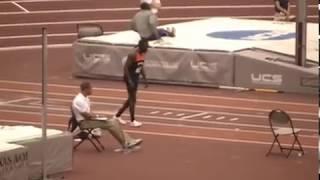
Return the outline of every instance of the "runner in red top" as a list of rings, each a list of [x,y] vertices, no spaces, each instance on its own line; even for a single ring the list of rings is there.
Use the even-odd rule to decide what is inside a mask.
[[[122,120],[121,116],[125,110],[129,107],[130,113],[131,122],[131,126],[137,127],[141,127],[142,123],[135,120],[135,111],[136,97],[140,76],[141,74],[146,84],[145,87],[147,87],[148,86],[146,76],[144,69],[144,65],[145,55],[148,49],[148,42],[145,40],[140,40],[138,46],[138,47],[134,52],[129,54],[127,58],[126,62],[124,66],[124,80],[126,84],[128,94],[128,98],[123,105],[116,114],[114,118],[118,120],[121,124],[126,124],[126,121]]]

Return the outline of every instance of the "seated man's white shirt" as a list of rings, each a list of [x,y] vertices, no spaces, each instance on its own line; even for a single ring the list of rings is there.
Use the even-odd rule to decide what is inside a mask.
[[[85,97],[82,93],[79,93],[73,100],[72,104],[72,108],[75,115],[76,120],[79,122],[86,119],[85,118],[81,113],[89,113],[91,112],[90,101],[89,97]],[[95,135],[100,136],[102,135],[101,129],[99,128],[95,129],[94,129],[92,133]],[[79,131],[78,130],[78,128],[77,128],[75,132]]]
[[[90,101],[89,97],[85,97],[82,93],[80,93],[73,99],[72,108],[75,115],[75,117],[78,122],[82,120],[85,120],[85,117],[80,113],[90,113],[91,110],[90,105]]]

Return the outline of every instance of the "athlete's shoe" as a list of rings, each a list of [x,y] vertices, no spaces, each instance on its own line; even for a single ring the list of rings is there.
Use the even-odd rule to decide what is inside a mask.
[[[124,125],[127,124],[127,121],[123,120],[121,117],[118,117],[114,116],[113,119],[117,120],[120,124]]]
[[[138,127],[142,126],[142,123],[135,120],[131,122],[130,125],[130,126],[134,127]]]

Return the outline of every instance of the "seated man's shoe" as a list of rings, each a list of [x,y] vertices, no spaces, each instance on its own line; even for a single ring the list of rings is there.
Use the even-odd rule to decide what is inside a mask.
[[[131,141],[126,144],[126,148],[129,149],[133,148],[140,145],[143,141],[142,139],[135,139]]]

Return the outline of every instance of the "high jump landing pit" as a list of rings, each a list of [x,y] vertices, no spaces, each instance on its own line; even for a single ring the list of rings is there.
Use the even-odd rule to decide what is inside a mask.
[[[260,20],[253,20],[226,18],[211,18],[202,20],[160,26],[160,28],[174,27],[176,31],[176,38],[165,37],[160,40],[149,42],[150,48],[146,58],[145,68],[150,80],[156,82],[220,87],[224,86],[254,89],[269,89],[287,92],[318,93],[318,64],[319,58],[318,35],[318,24],[312,23],[307,23],[307,62],[305,67],[295,66],[295,50],[296,24],[292,22],[283,22]],[[74,42],[74,54],[75,58],[73,72],[74,76],[96,78],[121,78],[123,74],[123,66],[127,55],[137,44],[140,38],[136,32],[130,31],[124,31],[115,34],[81,38]]]

